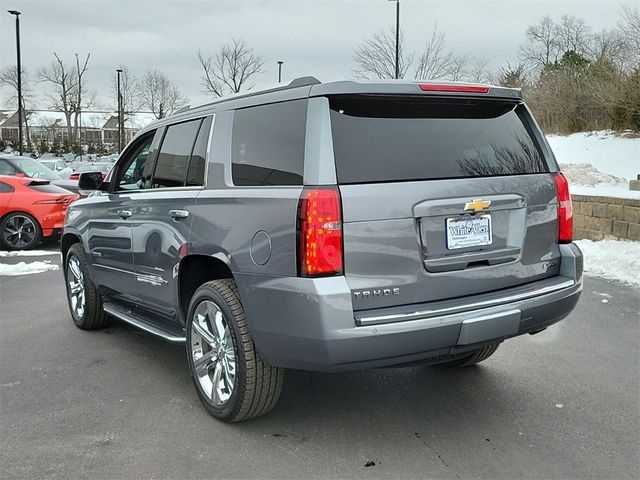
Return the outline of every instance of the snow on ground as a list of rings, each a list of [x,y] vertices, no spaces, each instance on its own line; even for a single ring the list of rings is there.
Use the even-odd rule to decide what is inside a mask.
[[[640,174],[640,138],[632,138],[628,136],[617,136],[613,131],[598,131],[594,132],[581,132],[566,136],[548,135],[547,139],[559,163],[582,164],[590,164],[601,172],[623,178],[627,180],[634,179]]]
[[[634,138],[630,136],[618,135],[611,131],[597,131],[595,132],[583,132],[565,136],[549,135],[547,138],[563,172],[569,180],[571,193],[582,195],[596,195],[640,199],[640,192],[628,190],[629,180],[634,179],[640,174],[640,138]]]
[[[13,276],[40,273],[50,271],[59,270],[59,266],[48,261],[36,261],[28,263],[22,262],[15,264],[6,264],[0,263],[0,276]]]
[[[2,251],[0,249],[0,257],[5,257],[28,256],[36,256],[55,255],[59,255],[61,252],[54,250],[50,251],[44,250],[32,250]]]
[[[576,242],[584,254],[584,269],[586,273],[603,277],[609,279],[618,280],[628,284],[640,287],[640,242],[605,240],[594,242],[590,240],[578,240]]]
[[[628,187],[612,186],[601,184],[590,186],[576,185],[570,182],[570,193],[573,195],[598,196],[605,196],[619,198],[640,199],[640,191],[629,190]]]

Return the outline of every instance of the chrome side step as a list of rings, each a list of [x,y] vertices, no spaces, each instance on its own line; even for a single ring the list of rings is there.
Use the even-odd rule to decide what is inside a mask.
[[[111,315],[126,323],[146,332],[159,337],[169,342],[179,344],[186,342],[186,338],[179,333],[166,330],[157,325],[152,324],[145,319],[128,309],[120,306],[111,302],[107,302],[103,304],[103,309],[106,313]]]

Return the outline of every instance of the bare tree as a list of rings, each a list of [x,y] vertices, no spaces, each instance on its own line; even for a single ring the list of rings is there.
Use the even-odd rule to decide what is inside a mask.
[[[54,60],[49,67],[39,71],[40,81],[52,84],[48,96],[51,103],[51,108],[57,111],[63,112],[65,116],[68,135],[69,139],[73,138],[72,121],[72,116],[76,108],[74,105],[77,93],[77,85],[78,77],[74,66],[70,67],[63,62],[56,52],[54,52]]]
[[[627,5],[623,5],[621,11],[621,18],[618,27],[622,35],[626,40],[626,43],[630,51],[630,58],[635,62],[640,62],[640,12],[637,8],[633,8]]]
[[[29,124],[28,120],[32,113],[29,109],[33,99],[33,90],[31,81],[27,71],[23,67],[21,74],[21,104],[23,115],[22,122],[25,128],[25,138],[28,143],[30,138],[29,129]],[[18,100],[18,70],[16,65],[12,65],[6,67],[0,71],[0,86],[8,87],[11,92],[6,101],[11,104],[17,104]]]
[[[601,62],[608,61],[616,64],[622,67],[627,60],[626,56],[627,52],[627,43],[621,34],[615,30],[607,31],[605,30],[600,33],[593,35],[588,47],[589,51],[589,55],[593,62]]]
[[[520,47],[520,56],[526,62],[531,64],[536,67],[541,67],[558,61],[560,54],[560,45],[557,35],[558,31],[556,25],[548,14],[540,20],[537,24],[529,26],[526,32],[527,43]]]
[[[468,55],[457,55],[452,57],[451,65],[448,72],[447,77],[448,80],[457,81],[462,81],[468,79],[470,74],[470,64],[472,60]]]
[[[395,66],[396,54],[396,38],[395,29],[388,29],[390,30],[377,32],[369,39],[364,41],[355,48],[352,57],[357,66],[352,70],[357,78],[366,79],[372,78],[383,79],[391,79],[395,78],[396,65]],[[404,78],[413,61],[413,55],[409,55],[405,54],[404,36],[401,30],[399,40],[399,62],[398,69],[400,78]]]
[[[419,79],[432,80],[444,78],[450,74],[453,61],[453,55],[446,45],[446,40],[444,32],[438,31],[437,23],[435,24],[430,38],[425,45],[425,49],[418,61],[418,65],[416,69],[415,76]]]
[[[168,115],[172,114],[176,109],[188,103],[188,98],[182,95],[174,84],[161,72],[157,70],[147,70],[141,82],[141,94],[145,107],[149,109],[158,120]]]
[[[123,123],[126,122],[127,118],[131,115],[139,112],[142,107],[142,100],[140,82],[133,73],[129,70],[127,66],[121,65],[119,67],[122,71],[120,75],[120,90],[122,97]],[[113,110],[117,110],[117,100],[118,84],[117,75],[113,77],[112,88],[112,92],[113,96],[116,100]]]
[[[85,57],[84,61],[81,61],[79,56],[76,52],[75,56],[76,60],[75,72],[77,76],[75,92],[75,100],[72,105],[74,112],[74,117],[73,138],[80,141],[80,133],[78,127],[81,110],[90,108],[95,99],[95,94],[90,94],[87,102],[83,105],[84,96],[86,92],[85,89],[85,81],[84,76],[88,68],[88,64],[90,57],[90,53]]]
[[[198,57],[204,71],[202,78],[203,84],[208,92],[220,97],[228,93],[237,93],[244,89],[250,90],[253,86],[250,82],[252,77],[262,72],[263,61],[245,41],[238,39],[234,39],[231,44],[225,44],[215,55],[206,57],[199,50]]]
[[[563,15],[560,22],[556,27],[556,40],[560,49],[560,55],[569,51],[573,51],[581,54],[585,54],[587,50],[591,35],[591,29],[586,23],[584,19],[576,17],[572,15]]]
[[[471,60],[471,64],[468,69],[468,78],[471,82],[478,83],[488,83],[492,81],[492,75],[489,66],[489,60],[485,58],[475,58]]]

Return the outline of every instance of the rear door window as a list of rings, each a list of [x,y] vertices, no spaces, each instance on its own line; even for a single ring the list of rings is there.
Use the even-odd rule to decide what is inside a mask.
[[[159,153],[153,178],[153,188],[167,188],[184,186],[189,168],[189,162],[200,127],[203,119],[198,119],[169,126],[166,131]]]
[[[332,131],[338,181],[343,184],[403,181],[527,174],[548,172],[548,167],[537,145],[533,140],[524,107],[515,102],[467,99],[429,99],[408,97],[335,96],[330,99]]]
[[[233,184],[240,186],[264,186],[303,185],[303,166],[305,142],[307,100],[297,100],[280,103],[253,107],[237,110],[234,115],[232,149],[232,168]]]

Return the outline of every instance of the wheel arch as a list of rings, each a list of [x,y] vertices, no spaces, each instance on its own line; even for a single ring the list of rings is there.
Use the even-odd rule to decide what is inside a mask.
[[[227,278],[234,278],[230,265],[226,259],[202,254],[192,254],[183,258],[180,263],[178,279],[178,283],[179,313],[186,323],[189,304],[194,293],[200,286],[209,281]]]
[[[67,253],[73,244],[78,243],[82,244],[82,239],[78,234],[69,232],[65,232],[61,238],[60,249],[62,256],[63,262],[66,258]]]

